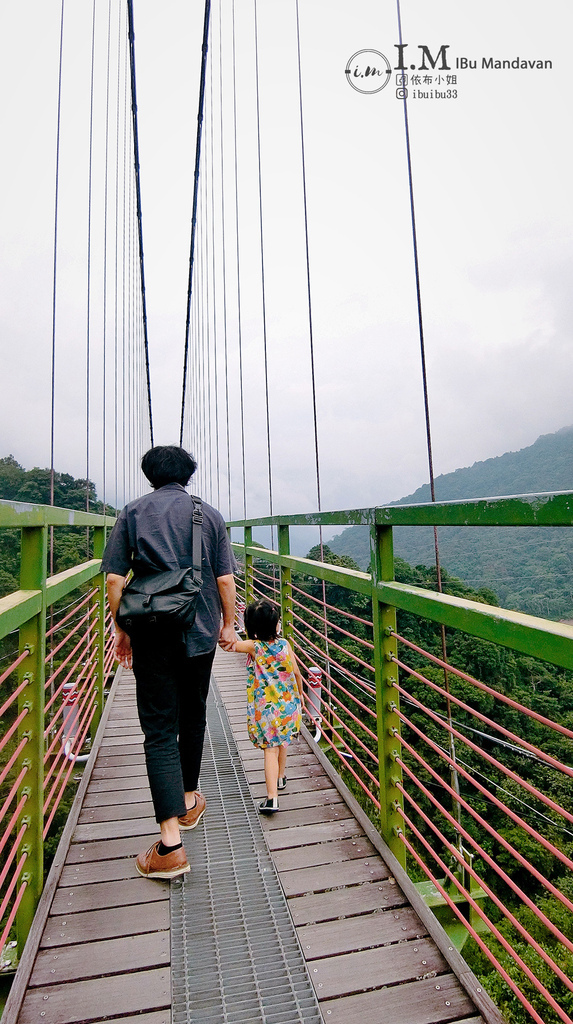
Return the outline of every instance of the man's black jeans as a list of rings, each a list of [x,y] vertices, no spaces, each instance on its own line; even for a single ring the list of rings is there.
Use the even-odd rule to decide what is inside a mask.
[[[180,633],[172,634],[155,629],[140,631],[131,637],[138,712],[145,739],[144,746],[148,776],[156,819],[158,823],[186,813],[184,793],[197,789],[202,756],[206,719],[206,706],[214,651],[188,658]]]

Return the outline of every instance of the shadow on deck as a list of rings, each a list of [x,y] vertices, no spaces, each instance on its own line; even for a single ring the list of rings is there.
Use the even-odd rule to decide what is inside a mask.
[[[262,821],[255,806],[265,793],[261,753],[248,742],[245,719],[244,657],[217,653],[201,781],[209,808],[202,824],[183,836],[193,870],[170,884],[139,878],[132,858],[158,836],[148,789],[131,673],[118,674],[78,796],[61,842],[1,1024],[94,1024],[103,1020],[126,1024],[224,1024],[232,1022],[359,1024],[481,1024],[502,1019],[357,805],[303,738],[291,746],[287,763],[288,789],[280,798],[281,813]]]

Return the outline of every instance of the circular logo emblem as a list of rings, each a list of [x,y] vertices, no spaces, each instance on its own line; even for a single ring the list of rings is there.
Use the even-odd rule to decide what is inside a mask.
[[[357,91],[366,94],[373,94],[383,90],[390,80],[391,74],[391,66],[386,56],[378,51],[370,49],[365,49],[356,52],[348,61],[345,71],[348,83]]]

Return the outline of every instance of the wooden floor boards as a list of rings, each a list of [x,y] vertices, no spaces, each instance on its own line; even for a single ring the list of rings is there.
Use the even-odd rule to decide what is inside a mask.
[[[142,736],[136,714],[133,677],[125,674],[118,687],[72,841],[41,939],[28,987],[18,1018],[18,1024],[76,1024],[84,1021],[121,1020],[122,1024],[170,1024],[171,1016],[169,884],[140,878],[134,867],[134,856],[158,837],[143,758]]]

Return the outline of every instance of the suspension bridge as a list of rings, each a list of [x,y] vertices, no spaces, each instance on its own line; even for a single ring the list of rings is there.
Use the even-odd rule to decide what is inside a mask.
[[[197,492],[224,511],[240,568],[240,604],[265,595],[280,603],[283,630],[297,652],[305,680],[305,726],[288,759],[288,787],[278,815],[262,822],[255,807],[263,792],[262,759],[246,737],[243,658],[218,652],[214,668],[201,787],[209,803],[204,823],[185,839],[192,873],[169,884],[138,878],[133,856],[156,837],[131,673],[114,668],[112,627],[99,564],[116,509],[144,489],[137,461],[156,439],[145,254],[145,209],[138,116],[137,5],[123,0],[86,4],[82,17],[64,0],[50,29],[57,69],[49,349],[49,469],[43,501],[0,500],[0,533],[18,549],[19,580],[0,601],[1,744],[0,943],[3,972],[13,978],[2,1020],[7,1024],[235,1022],[392,1022],[396,1024],[500,1024],[504,1021],[571,1024],[573,1012],[573,815],[572,628],[452,592],[440,565],[438,531],[449,527],[545,529],[572,525],[573,492],[324,511],[305,114],[304,5],[289,5],[289,23],[297,148],[299,249],[306,329],[296,343],[307,402],[303,439],[315,490],[312,510],[281,514],[285,485],[276,456],[276,410],[287,384],[273,369],[268,290],[276,287],[264,212],[265,190],[260,35],[266,5],[205,4],[200,30],[194,167],[189,169],[190,237],[180,383],[171,387],[181,443],[199,456]],[[81,21],[85,54],[86,193],[84,307],[65,308],[70,220],[66,220],[66,87],[71,88],[70,54]],[[434,472],[407,97],[403,97],[407,211],[412,232],[414,318],[417,322],[422,388],[420,407],[432,495]],[[394,531],[417,526],[433,530],[437,563],[432,587],[395,579]],[[371,533],[369,572],[327,558],[322,531],[359,524]],[[73,509],[57,507],[58,468],[68,445],[84,448],[85,502]],[[71,333],[80,322],[84,342],[73,349],[78,419],[62,408]],[[253,120],[246,131],[237,74],[248,28]],[[241,123],[254,159],[255,202],[242,208]],[[253,264],[260,317],[256,358],[250,345]],[[295,553],[302,528],[318,539],[315,559]],[[242,239],[246,207],[251,235]]]

